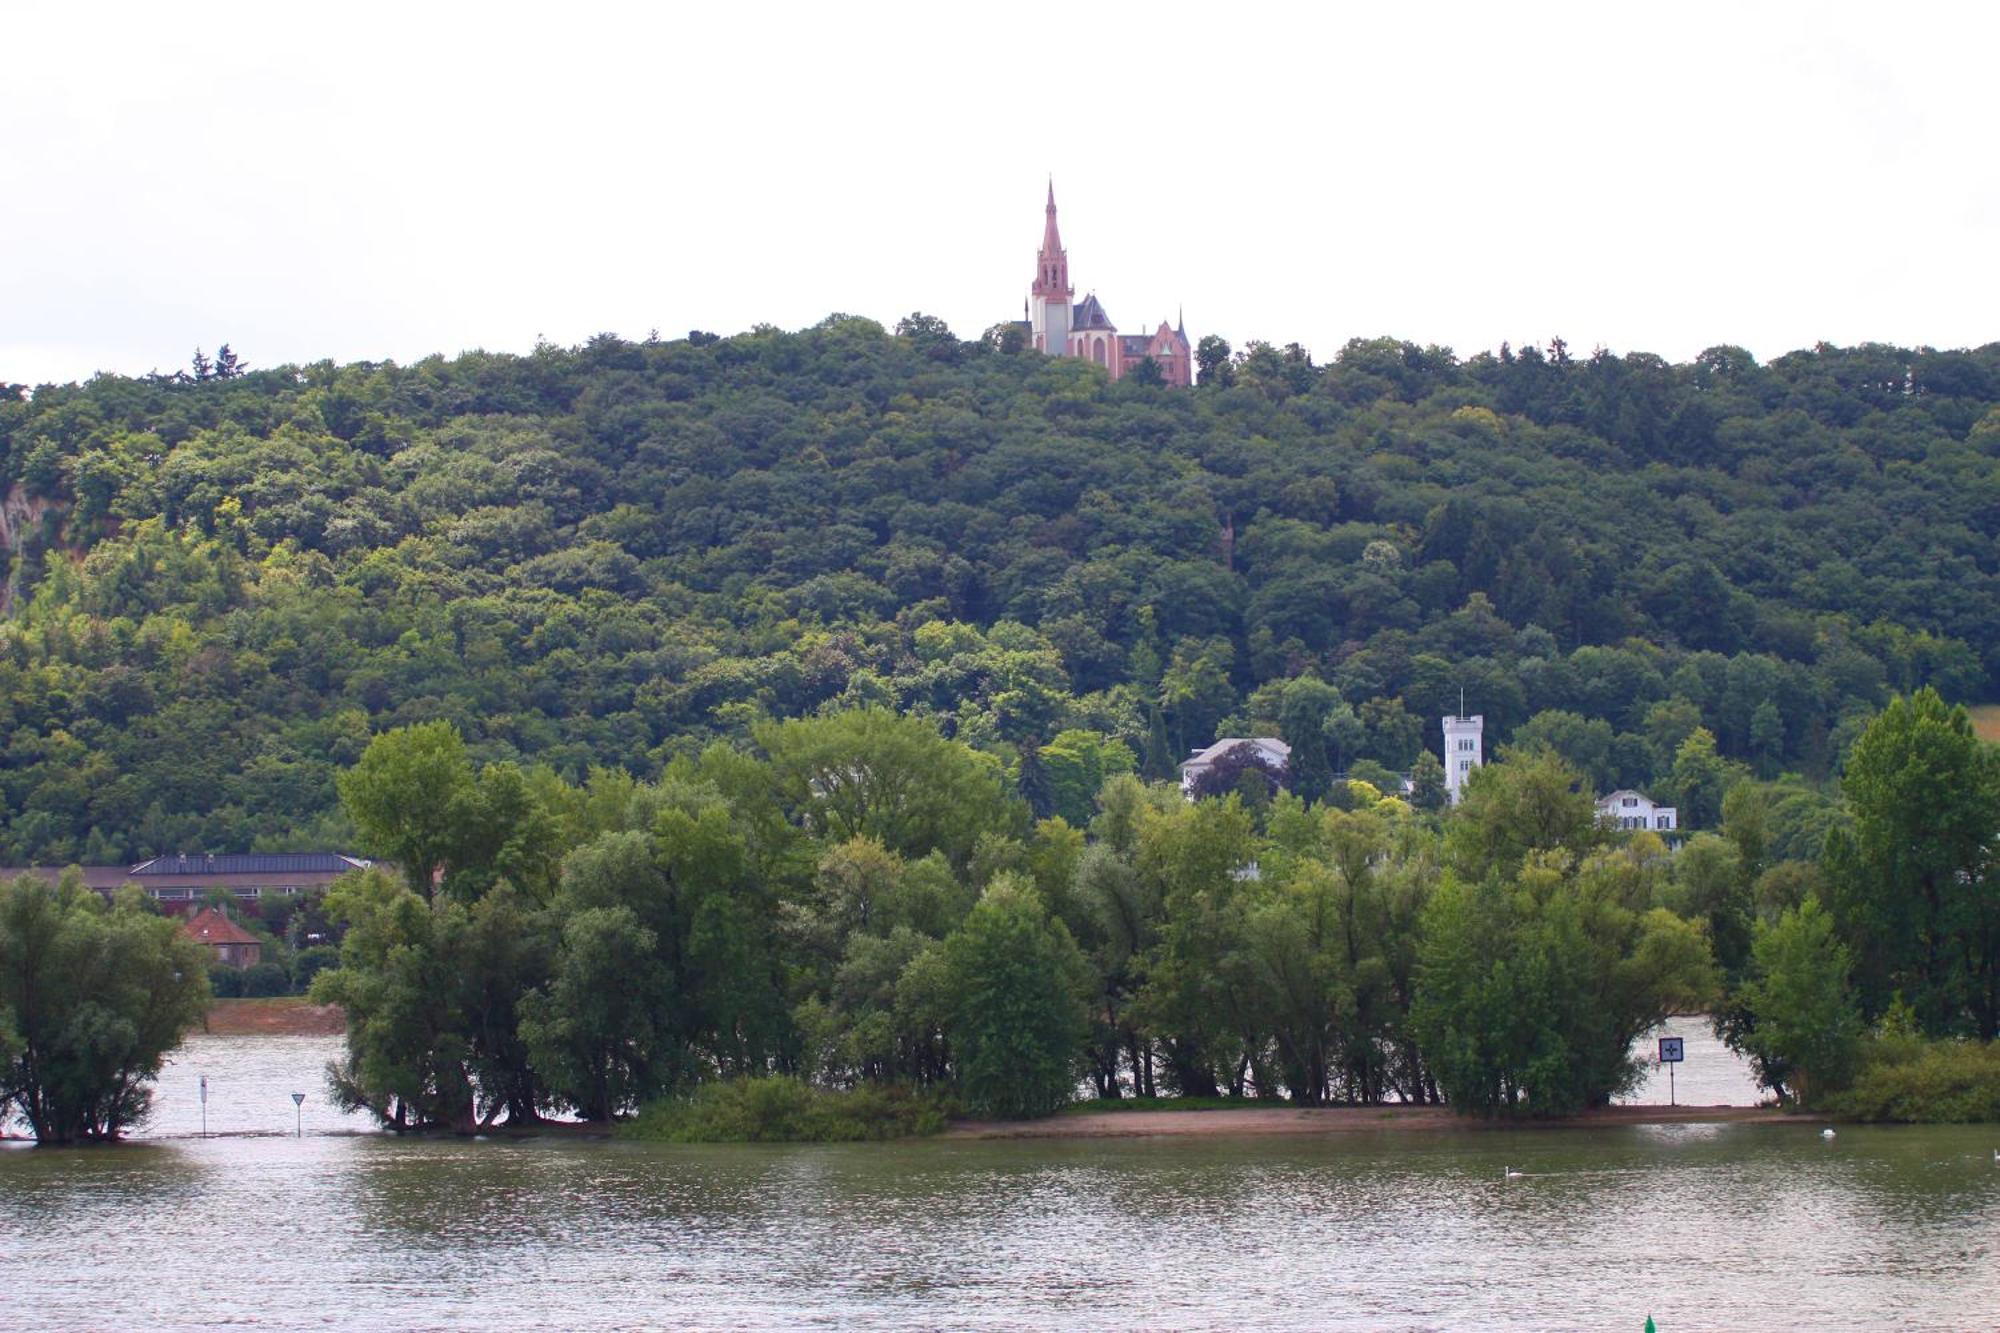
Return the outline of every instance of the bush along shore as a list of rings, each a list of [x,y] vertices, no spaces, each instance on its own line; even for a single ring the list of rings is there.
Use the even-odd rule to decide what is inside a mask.
[[[1826,1098],[1822,1107],[1837,1118],[1869,1122],[1922,1123],[1961,1123],[2000,1122],[2000,1044],[1965,1041],[1928,1041],[1910,1034],[1880,1035],[1869,1041],[1862,1053],[1860,1069],[1851,1086]]]
[[[691,1094],[651,1102],[616,1131],[621,1138],[680,1143],[763,1143],[876,1141],[939,1134],[964,1107],[942,1092],[916,1090],[904,1085],[872,1085],[843,1090],[820,1089],[792,1076],[765,1076],[704,1085]]]

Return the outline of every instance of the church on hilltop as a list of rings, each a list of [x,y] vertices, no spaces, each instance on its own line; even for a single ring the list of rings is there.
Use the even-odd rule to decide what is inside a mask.
[[[1073,304],[1075,290],[1070,281],[1066,253],[1060,241],[1052,181],[1046,206],[1045,231],[1022,327],[1028,346],[1045,354],[1081,358],[1105,368],[1112,379],[1119,379],[1150,359],[1157,365],[1166,384],[1187,387],[1193,384],[1191,348],[1183,327],[1171,326],[1163,320],[1152,334],[1121,335],[1093,291],[1079,304]]]

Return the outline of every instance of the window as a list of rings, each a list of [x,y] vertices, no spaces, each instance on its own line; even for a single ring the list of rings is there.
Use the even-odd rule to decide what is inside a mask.
[[[1668,815],[1658,815],[1656,827],[1662,830],[1666,830],[1672,828],[1671,819]]]
[[[1462,752],[1468,752],[1473,751],[1476,747],[1476,742],[1470,738],[1460,738],[1457,743],[1458,750]]]
[[[1468,773],[1471,766],[1470,760],[1460,759],[1458,769],[1461,775]]]
[[[1622,805],[1626,808],[1633,808],[1637,806],[1638,802],[1637,798],[1629,796],[1622,799]]]

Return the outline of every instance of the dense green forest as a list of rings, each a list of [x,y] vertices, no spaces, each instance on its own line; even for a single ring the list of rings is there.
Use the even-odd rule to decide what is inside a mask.
[[[1870,1105],[1902,1106],[1963,1073],[1962,1108],[1989,1095],[1950,1040],[2000,1030],[2000,904],[1988,863],[2000,764],[1956,704],[1994,693],[2000,353],[1818,348],[1764,365],[1725,347],[1685,365],[1551,348],[1471,357],[1389,341],[1355,342],[1323,368],[1298,349],[1204,341],[1193,392],[971,341],[915,315],[895,330],[841,316],[812,329],[385,365],[248,370],[232,355],[185,374],[46,387],[0,400],[0,535],[11,555],[0,640],[5,859],[109,861],[176,849],[350,847],[393,860],[310,905],[345,934],[311,986],[350,1018],[339,1095],[405,1127],[620,1114],[651,1098],[754,1075],[951,1097],[996,1115],[1047,1112],[1085,1080],[1101,1094],[1266,1095],[1544,1113],[1598,1105],[1631,1081],[1630,1040],[1666,1013],[1706,1005],[1771,1086],[1804,1101],[1855,1083]],[[1165,781],[1187,749],[1231,733],[1289,740],[1288,792],[1244,771],[1194,803]],[[0,956],[54,921],[86,951],[112,935],[75,889],[12,885]],[[1456,810],[1438,809],[1437,721],[1463,697],[1497,751]],[[1599,823],[1591,795],[1619,785],[1676,801],[1696,835],[1680,849]],[[22,1069],[75,1036],[41,1026],[22,989],[0,1051]]]
[[[1762,364],[1726,346],[1686,364],[1549,347],[1471,356],[1389,340],[1355,341],[1324,367],[1298,349],[1202,342],[1202,385],[1183,392],[953,335],[919,315],[890,331],[838,315],[810,329],[434,358],[415,364],[246,368],[235,356],[180,374],[0,394],[0,534],[11,554],[0,633],[0,861],[117,861],[172,850],[292,849],[349,843],[333,780],[380,730],[434,719],[456,724],[478,760],[543,764],[578,783],[597,765],[648,777],[716,738],[744,746],[758,722],[873,704],[919,715],[1003,764],[1037,809],[1083,823],[1101,777],[1129,766],[1152,778],[1219,734],[1287,734],[1311,789],[1335,771],[1407,771],[1461,695],[1497,741],[1545,741],[1601,789],[1639,785],[1712,827],[1718,789],[1674,768],[1691,736],[1765,780],[1791,774],[1809,796],[1891,693],[1929,685],[1962,702],[1994,692],[2000,507],[2000,344],[1969,352],[1819,347]]]

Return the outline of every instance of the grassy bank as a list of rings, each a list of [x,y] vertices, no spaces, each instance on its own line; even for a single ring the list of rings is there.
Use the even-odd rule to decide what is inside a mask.
[[[693,1143],[770,1142],[778,1143],[875,1141],[936,1134],[945,1129],[957,1107],[942,1097],[893,1086],[868,1086],[840,1092],[817,1088],[791,1077],[737,1079],[703,1086],[690,1096],[666,1099],[646,1105],[634,1119],[618,1127],[618,1137],[664,1142]]]
[[[1963,1123],[2000,1122],[2000,1043],[1932,1041],[1906,1036],[1880,1036],[1868,1042],[1860,1074],[1848,1090],[1825,1097],[1823,1109],[1845,1120],[1910,1123]]]

